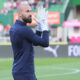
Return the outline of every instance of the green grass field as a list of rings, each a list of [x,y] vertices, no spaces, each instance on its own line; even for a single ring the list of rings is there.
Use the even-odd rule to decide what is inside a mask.
[[[80,80],[80,58],[36,58],[35,61],[35,65],[36,75],[38,79],[39,80]],[[10,59],[0,59],[0,80],[13,80],[11,72],[12,66],[12,61],[14,60]]]

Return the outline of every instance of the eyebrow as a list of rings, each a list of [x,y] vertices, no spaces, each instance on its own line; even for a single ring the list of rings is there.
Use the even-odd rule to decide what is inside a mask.
[[[31,12],[33,10],[26,10],[27,12]]]

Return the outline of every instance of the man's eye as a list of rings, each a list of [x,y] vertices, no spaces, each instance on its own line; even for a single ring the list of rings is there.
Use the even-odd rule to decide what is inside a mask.
[[[31,12],[31,10],[27,10],[26,12]]]
[[[29,10],[25,11],[28,12],[29,12]]]

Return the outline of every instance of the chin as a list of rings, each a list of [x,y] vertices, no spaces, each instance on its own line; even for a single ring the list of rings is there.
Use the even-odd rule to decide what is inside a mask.
[[[29,20],[28,23],[32,23],[32,20]]]

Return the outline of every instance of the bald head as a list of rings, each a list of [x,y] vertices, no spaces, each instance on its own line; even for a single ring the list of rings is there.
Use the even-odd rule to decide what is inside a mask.
[[[26,1],[22,2],[21,3],[17,9],[17,11],[20,11],[26,7],[30,7],[28,3],[29,2],[24,2]]]
[[[26,2],[25,4],[21,4],[18,8],[18,18],[19,20],[27,23],[31,23],[32,21],[32,19],[31,8]]]

